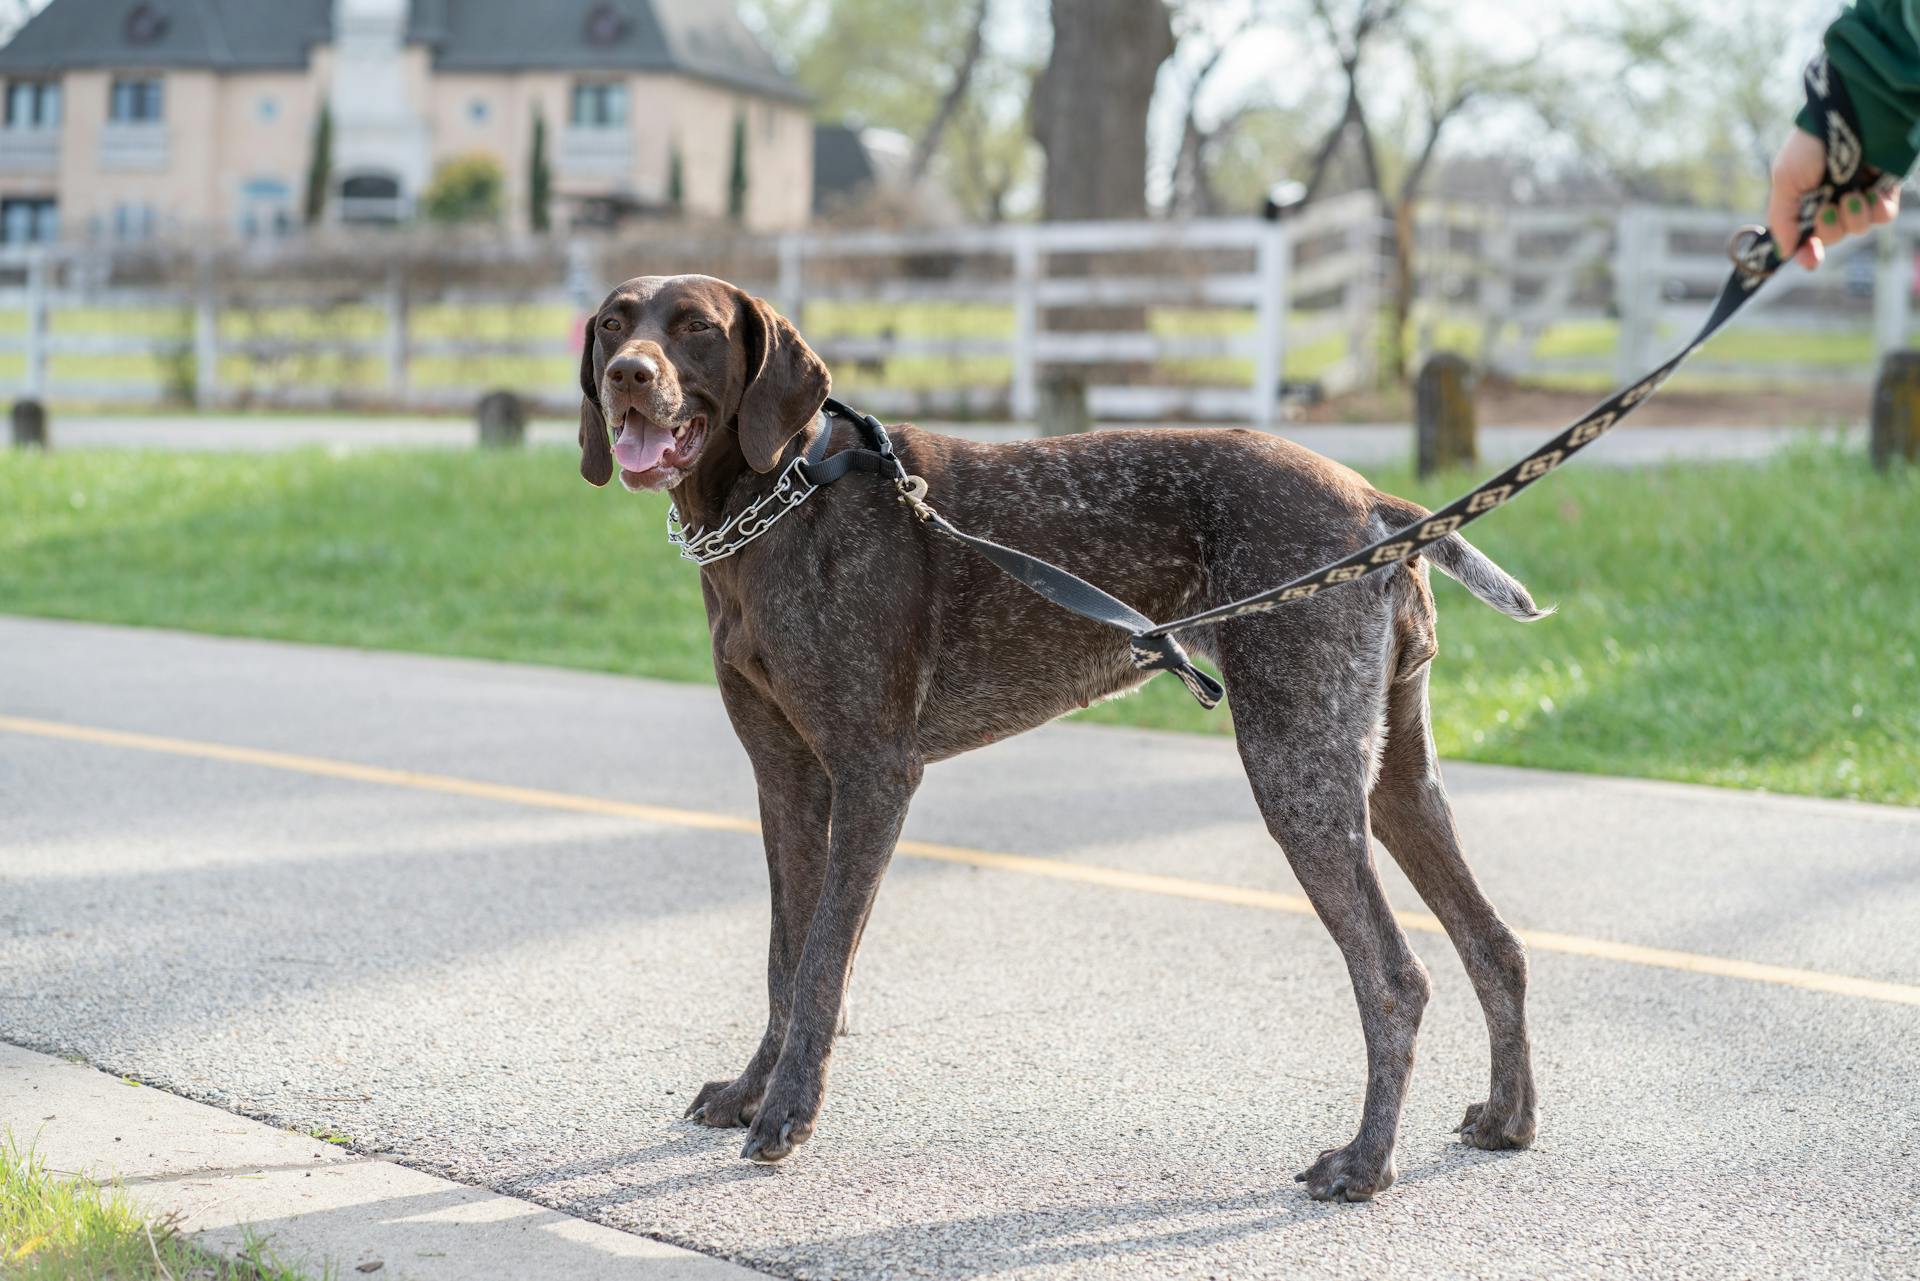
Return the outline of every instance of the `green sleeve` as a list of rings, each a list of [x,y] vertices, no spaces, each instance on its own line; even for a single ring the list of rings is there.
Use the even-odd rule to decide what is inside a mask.
[[[1920,151],[1920,1],[1920,0],[1858,0],[1827,29],[1824,44],[1831,66],[1845,86],[1860,121],[1865,162],[1885,171],[1905,176]],[[1803,130],[1820,133],[1808,107],[1796,119]]]

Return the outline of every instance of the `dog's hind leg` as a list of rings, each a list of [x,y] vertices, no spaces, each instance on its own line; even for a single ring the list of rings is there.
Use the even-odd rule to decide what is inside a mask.
[[[1324,1152],[1300,1177],[1315,1200],[1367,1200],[1395,1181],[1394,1144],[1430,982],[1384,898],[1368,841],[1367,786],[1378,727],[1384,650],[1355,616],[1320,610],[1317,624],[1298,616],[1282,631],[1277,620],[1247,625],[1237,637],[1221,629],[1222,659],[1232,697],[1240,750],[1259,807],[1317,913],[1343,954],[1360,1011],[1369,1073],[1360,1129],[1348,1146]],[[1338,643],[1329,632],[1351,630],[1351,644]]]
[[[1428,669],[1422,664],[1395,680],[1388,693],[1388,733],[1382,769],[1371,796],[1372,829],[1406,873],[1418,893],[1442,923],[1459,954],[1482,1006],[1491,1041],[1491,1084],[1487,1101],[1469,1106],[1459,1131],[1465,1143],[1488,1149],[1525,1147],[1534,1139],[1536,1100],[1525,1006],[1528,966],[1524,947],[1484,895],[1463,855],[1431,739],[1428,706]]]
[[[722,668],[722,695],[743,743],[748,744],[755,774],[771,895],[771,927],[768,954],[768,1024],[750,1062],[736,1079],[708,1082],[699,1091],[685,1114],[707,1126],[726,1128],[750,1124],[787,1037],[793,1001],[794,977],[827,868],[831,784],[825,769],[777,709],[746,682]]]

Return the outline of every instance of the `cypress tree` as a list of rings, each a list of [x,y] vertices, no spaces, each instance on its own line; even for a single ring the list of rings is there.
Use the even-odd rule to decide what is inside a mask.
[[[320,223],[325,211],[331,174],[331,155],[333,131],[330,106],[323,103],[315,128],[305,198],[305,220],[309,226]]]
[[[729,184],[728,212],[730,219],[736,222],[744,221],[748,184],[746,151],[747,147],[747,126],[744,113],[736,116],[733,138],[732,163]]]
[[[547,141],[544,115],[536,111],[532,139],[529,180],[530,222],[535,234],[546,234],[551,229],[551,169],[547,155]]]

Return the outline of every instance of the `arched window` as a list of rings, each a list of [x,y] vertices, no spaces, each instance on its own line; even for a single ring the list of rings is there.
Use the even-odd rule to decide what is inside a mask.
[[[339,212],[341,221],[349,223],[395,223],[401,221],[405,212],[400,181],[389,173],[363,172],[344,176],[339,189]]]

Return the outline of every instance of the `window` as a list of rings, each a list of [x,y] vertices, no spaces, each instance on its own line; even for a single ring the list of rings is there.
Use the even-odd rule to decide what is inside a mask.
[[[289,184],[277,178],[255,178],[244,183],[240,190],[238,225],[241,235],[248,239],[286,236],[292,229],[293,192]]]
[[[256,109],[258,119],[264,122],[271,122],[277,119],[279,115],[279,104],[276,98],[269,96],[259,98]]]
[[[574,85],[572,103],[572,125],[584,128],[625,128],[628,122],[627,90],[624,84],[616,82],[582,82]]]
[[[11,129],[55,128],[60,124],[61,87],[58,81],[17,80],[9,83],[6,102],[6,126]]]
[[[113,214],[113,239],[123,242],[135,242],[150,239],[154,231],[155,216],[152,206],[144,203],[122,203],[115,206]]]
[[[0,200],[0,243],[21,244],[52,241],[58,238],[58,217],[56,200],[48,198],[28,198]]]
[[[474,99],[469,103],[468,114],[470,121],[475,124],[483,124],[489,119],[490,109],[488,102],[483,99]]]
[[[118,124],[157,123],[163,119],[163,97],[161,79],[150,78],[116,78],[112,84],[109,117],[111,122]]]

